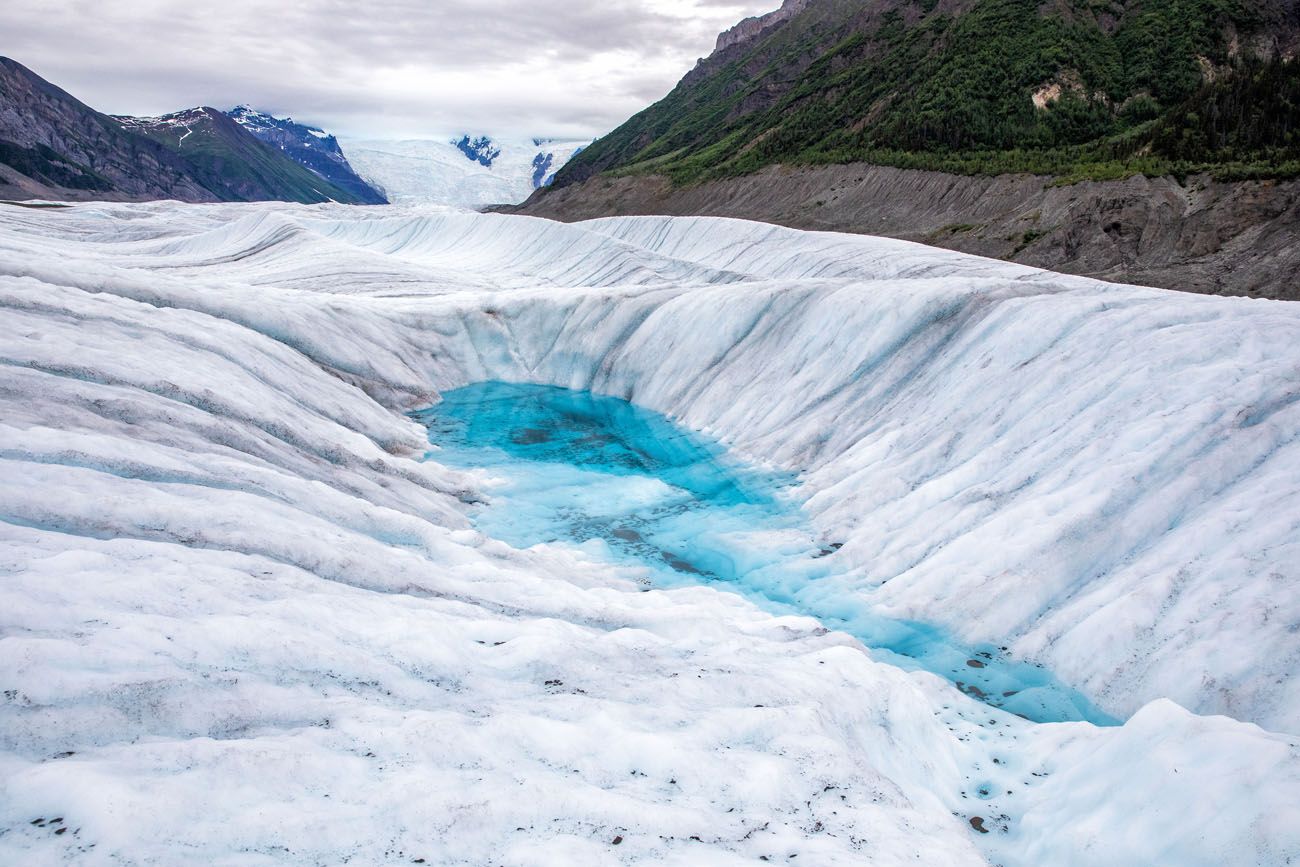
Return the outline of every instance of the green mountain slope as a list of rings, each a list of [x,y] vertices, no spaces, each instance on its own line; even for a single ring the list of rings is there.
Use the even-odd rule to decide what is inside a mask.
[[[197,178],[224,201],[278,200],[318,203],[332,200],[345,203],[363,203],[356,194],[342,189],[259,139],[224,113],[214,108],[199,107],[156,118],[117,117],[127,129],[156,141],[184,158],[192,167]]]
[[[174,198],[189,201],[212,201],[217,198],[193,177],[189,163],[156,142],[124,130],[121,123],[94,110],[11,59],[0,57],[0,198],[108,198],[149,199]]]
[[[1300,67],[1289,60],[1300,32],[1300,3],[1289,0],[788,0],[785,15],[751,25],[752,36],[721,47],[689,73],[669,95],[591,146],[558,175],[560,188],[601,172],[665,174],[678,183],[746,174],[767,165],[863,162],[973,174],[1023,171],[1097,178],[1210,170],[1223,177],[1300,175]]]

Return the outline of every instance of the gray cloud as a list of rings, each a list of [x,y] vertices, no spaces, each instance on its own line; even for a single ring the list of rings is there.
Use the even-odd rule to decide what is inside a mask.
[[[580,137],[601,134],[667,91],[712,45],[717,33],[744,17],[774,8],[780,0],[383,0],[304,0],[274,4],[249,0],[223,0],[215,4],[162,0],[104,3],[100,0],[6,0],[0,7],[0,50],[97,108],[115,113],[158,114],[202,103],[224,108],[245,102],[356,137],[425,137],[465,130]]]

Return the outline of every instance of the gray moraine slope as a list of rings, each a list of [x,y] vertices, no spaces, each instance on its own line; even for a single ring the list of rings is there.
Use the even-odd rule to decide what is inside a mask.
[[[568,221],[634,215],[719,216],[758,220],[801,229],[840,231],[898,238],[1088,277],[1210,294],[1300,299],[1298,226],[1300,222],[1300,181],[1217,182],[1203,176],[1186,179],[1133,177],[1125,180],[1057,185],[1050,178],[1031,175],[970,176],[860,164],[832,166],[768,168],[752,175],[677,187],[661,176],[599,177],[557,189],[541,190],[521,206],[501,210]]]

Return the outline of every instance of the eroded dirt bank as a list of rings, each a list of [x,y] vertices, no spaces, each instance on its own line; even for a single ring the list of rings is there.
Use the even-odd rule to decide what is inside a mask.
[[[571,221],[614,215],[714,215],[759,220],[804,229],[843,231],[901,238],[1074,274],[1203,293],[1300,299],[1300,181],[1217,182],[1203,176],[1186,179],[1134,177],[1126,180],[1055,186],[1050,178],[1028,175],[975,177],[856,164],[805,168],[774,167],[750,176],[676,188],[664,177],[597,178],[563,188],[540,191],[522,205],[501,210]]]

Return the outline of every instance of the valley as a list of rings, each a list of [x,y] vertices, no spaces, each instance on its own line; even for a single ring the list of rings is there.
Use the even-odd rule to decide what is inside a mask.
[[[1300,857],[1300,0],[666,0],[401,3],[179,4],[16,0],[1,7],[0,151],[0,865],[96,867],[604,867],[1287,867]]]

